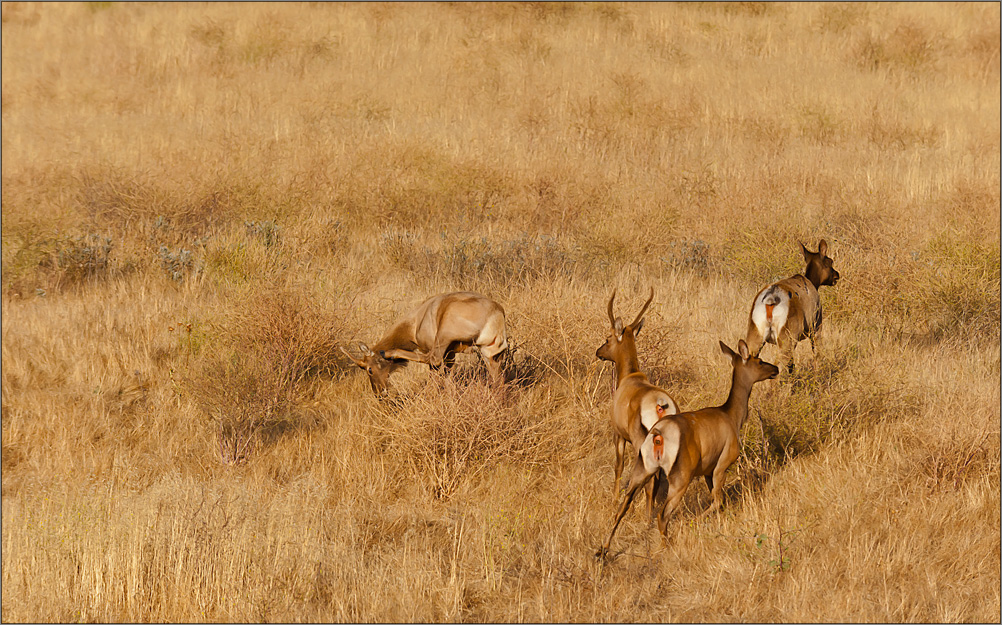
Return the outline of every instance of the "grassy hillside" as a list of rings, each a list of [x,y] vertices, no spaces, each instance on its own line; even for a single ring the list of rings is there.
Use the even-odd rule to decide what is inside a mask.
[[[996,621],[1000,620],[1000,17],[998,4],[224,4],[2,4],[2,619],[10,621]],[[618,314],[631,320],[653,286],[656,295],[637,343],[643,370],[687,409],[721,404],[731,375],[716,343],[743,338],[751,299],[761,285],[803,270],[799,243],[815,248],[824,237],[843,280],[822,290],[825,324],[817,352],[801,344],[794,374],[757,385],[721,514],[700,519],[710,497],[702,482],[692,487],[665,544],[637,504],[621,525],[608,563],[593,558],[617,511],[610,421],[611,367],[593,355],[610,331],[605,308],[614,287]],[[475,358],[464,354],[450,377],[414,365],[393,377],[394,398],[381,403],[339,347],[374,341],[398,317],[433,293],[478,290],[504,304],[512,346],[510,385],[489,389]]]

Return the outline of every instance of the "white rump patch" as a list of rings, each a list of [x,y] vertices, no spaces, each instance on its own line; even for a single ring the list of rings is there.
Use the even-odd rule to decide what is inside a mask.
[[[643,461],[646,473],[651,474],[655,472],[658,468],[658,463],[654,461],[653,452],[653,432],[649,432],[641,446],[640,454]]]
[[[776,344],[778,335],[785,326],[788,318],[790,306],[790,294],[779,286],[773,285],[763,290],[756,299],[752,312],[751,319],[765,342]],[[769,305],[773,306],[771,320],[769,319],[768,310]]]
[[[641,457],[643,461],[646,473],[651,476],[659,467],[664,469],[666,474],[670,473],[678,454],[680,443],[678,426],[673,422],[665,422],[659,429],[650,431],[641,446]],[[661,433],[664,442],[663,455],[660,462],[654,460],[653,448],[654,446],[653,439],[656,433]]]
[[[674,401],[663,391],[658,392],[649,392],[642,398],[640,410],[641,422],[645,429],[649,431],[659,419],[657,412],[657,405],[665,406],[664,415],[678,414],[678,408]]]

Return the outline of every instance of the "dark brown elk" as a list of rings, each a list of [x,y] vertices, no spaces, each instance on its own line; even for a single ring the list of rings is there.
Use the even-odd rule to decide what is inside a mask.
[[[621,520],[629,508],[638,489],[648,483],[661,471],[667,476],[667,495],[658,515],[659,530],[667,537],[667,521],[682,499],[691,481],[703,475],[714,502],[703,514],[708,514],[719,509],[722,504],[725,473],[738,456],[740,448],[739,434],[748,412],[748,403],[752,387],[755,383],[775,377],[779,371],[777,367],[750,354],[748,347],[744,340],[739,340],[737,354],[721,341],[720,346],[722,352],[731,359],[733,370],[730,394],[722,406],[666,416],[652,426],[640,446],[640,452],[634,464],[625,499],[619,509],[608,537],[598,555],[606,555],[614,534]]]
[[[624,326],[622,320],[614,315],[613,304],[616,293],[614,289],[608,304],[608,314],[612,332],[605,343],[596,350],[596,357],[615,363],[616,387],[613,397],[610,412],[616,451],[614,492],[618,492],[628,443],[632,444],[635,455],[644,440],[650,427],[666,414],[674,414],[678,412],[677,404],[667,392],[651,383],[640,369],[636,345],[636,338],[644,324],[644,314],[653,299],[653,287],[650,296],[632,323]],[[653,512],[654,483],[647,489],[649,513]]]
[[[455,292],[432,296],[393,325],[383,338],[370,348],[363,343],[358,344],[364,356],[358,360],[342,349],[356,365],[366,371],[373,392],[380,396],[387,391],[389,374],[411,361],[427,364],[433,368],[451,367],[456,353],[476,346],[492,380],[496,381],[502,378],[499,356],[508,346],[504,311],[500,304],[481,294],[470,292]]]
[[[821,238],[818,253],[811,252],[801,243],[801,247],[807,265],[803,275],[797,274],[763,288],[756,296],[750,312],[746,340],[752,354],[758,356],[765,343],[777,344],[781,354],[779,364],[786,363],[791,373],[793,369],[793,355],[798,342],[809,337],[813,352],[817,335],[822,323],[822,309],[818,289],[823,285],[834,286],[841,276],[833,267],[833,260],[827,256],[828,246],[825,240]]]

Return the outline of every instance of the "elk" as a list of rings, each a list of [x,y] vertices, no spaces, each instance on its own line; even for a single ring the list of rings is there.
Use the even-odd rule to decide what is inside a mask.
[[[432,296],[394,324],[383,337],[371,348],[363,343],[358,343],[364,357],[356,359],[342,347],[342,351],[359,367],[366,371],[373,392],[378,396],[387,393],[389,375],[411,361],[427,364],[434,369],[451,368],[456,354],[476,346],[493,382],[501,378],[500,354],[508,348],[504,311],[500,304],[481,294],[470,292],[454,292]]]
[[[618,492],[625,458],[627,442],[632,444],[634,451],[638,451],[650,428],[664,415],[678,413],[677,404],[667,392],[651,383],[640,369],[635,340],[644,324],[644,315],[654,296],[652,286],[649,298],[631,324],[624,326],[622,320],[614,315],[613,306],[616,293],[615,288],[608,303],[608,314],[612,332],[604,344],[597,349],[596,358],[613,362],[615,366],[616,386],[611,405],[611,421],[613,428],[616,454],[614,492]],[[657,486],[653,482],[647,490],[649,514],[653,514],[653,497]]]
[[[813,353],[815,349],[815,339],[822,322],[822,309],[818,289],[823,285],[835,286],[841,275],[833,267],[833,260],[827,256],[828,246],[825,239],[820,239],[818,253],[811,252],[801,243],[802,253],[807,264],[804,274],[797,274],[763,288],[756,296],[750,312],[746,340],[752,354],[758,356],[765,343],[776,344],[781,354],[780,364],[785,360],[789,371],[793,371],[793,354],[798,343],[805,338],[810,338]]]
[[[719,509],[723,501],[722,491],[726,471],[739,455],[739,432],[747,416],[749,399],[754,383],[778,376],[779,368],[752,355],[745,341],[739,340],[737,354],[721,341],[720,348],[724,355],[730,357],[733,369],[731,387],[727,400],[720,406],[666,416],[652,425],[640,446],[640,451],[635,461],[624,501],[620,507],[610,533],[598,555],[606,555],[615,531],[632,502],[637,490],[649,482],[651,477],[663,470],[667,484],[667,493],[658,516],[659,531],[667,538],[667,520],[679,505],[692,479],[703,475],[714,502],[701,516],[709,514]]]

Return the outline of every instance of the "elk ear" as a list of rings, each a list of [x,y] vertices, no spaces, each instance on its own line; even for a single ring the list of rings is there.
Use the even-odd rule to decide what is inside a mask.
[[[740,339],[738,345],[738,351],[743,361],[747,361],[750,355],[748,346],[744,339]]]
[[[614,324],[614,330],[617,336],[617,337],[621,337],[624,329],[622,319],[617,317]]]
[[[827,256],[827,250],[828,246],[825,239],[821,239],[819,243],[819,249],[818,253],[822,256]]]
[[[727,356],[734,358],[737,354],[722,341],[719,341],[719,343],[722,353]]]
[[[812,253],[808,249],[803,243],[801,243],[802,253],[804,258],[806,262],[810,262],[811,257]]]
[[[644,324],[645,320],[643,317],[635,326],[634,329],[634,336],[639,335],[640,331]]]

